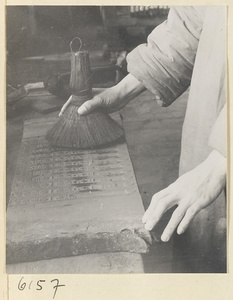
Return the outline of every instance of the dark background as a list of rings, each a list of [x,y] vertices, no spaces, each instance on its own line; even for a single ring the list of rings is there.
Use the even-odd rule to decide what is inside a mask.
[[[129,6],[106,6],[102,7],[98,6],[8,6],[6,9],[6,29],[7,51],[7,82],[13,86],[27,83],[28,79],[24,78],[25,72],[28,72],[27,65],[18,62],[23,58],[33,56],[40,56],[52,54],[66,53],[70,51],[69,43],[75,36],[79,36],[82,40],[85,48],[89,51],[102,51],[106,44],[113,51],[125,50],[128,52],[133,49],[136,45],[146,41],[147,34],[159,24],[166,19],[168,9],[160,8],[151,8],[150,13],[139,12],[132,14]],[[33,76],[25,76],[31,78],[31,82],[41,80],[40,76],[44,76],[48,71],[44,70],[44,74],[37,73],[38,80]]]

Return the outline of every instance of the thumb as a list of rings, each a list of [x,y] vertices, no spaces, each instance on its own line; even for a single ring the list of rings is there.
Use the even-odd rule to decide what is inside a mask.
[[[81,105],[78,110],[78,112],[80,115],[84,115],[89,113],[95,109],[99,107],[103,106],[103,99],[100,97],[97,96],[95,97],[90,100],[88,100]]]
[[[63,105],[59,114],[59,117],[63,114],[72,101],[72,95],[71,95],[64,105]]]

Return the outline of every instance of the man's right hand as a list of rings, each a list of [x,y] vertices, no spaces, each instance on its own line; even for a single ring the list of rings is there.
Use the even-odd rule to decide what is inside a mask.
[[[97,108],[102,108],[109,113],[111,113],[119,110],[129,103],[132,99],[139,95],[139,94],[145,90],[145,88],[142,83],[139,82],[136,78],[129,74],[120,82],[116,85],[108,89],[93,89],[93,93],[94,97],[92,99],[85,102],[79,107],[78,112],[81,116],[89,113]],[[61,116],[69,105],[72,103],[72,95],[63,106],[60,112],[59,116]]]

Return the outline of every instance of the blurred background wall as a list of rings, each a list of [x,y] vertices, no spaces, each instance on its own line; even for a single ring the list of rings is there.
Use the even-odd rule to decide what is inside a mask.
[[[6,24],[7,48],[8,58],[11,59],[33,55],[42,55],[57,52],[67,51],[66,43],[76,35],[82,35],[85,42],[89,47],[101,47],[105,42],[111,45],[115,48],[123,47],[131,49],[141,42],[146,41],[146,37],[151,30],[166,19],[169,7],[165,6],[83,6],[8,6],[6,9]]]

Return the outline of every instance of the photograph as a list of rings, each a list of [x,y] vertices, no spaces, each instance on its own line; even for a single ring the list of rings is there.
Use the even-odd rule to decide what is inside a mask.
[[[6,274],[181,274],[185,273],[228,274],[227,235],[228,230],[227,209],[227,172],[228,168],[227,127],[228,78],[227,25],[227,6],[158,5],[154,6],[72,5],[5,5],[6,31],[6,237]]]

